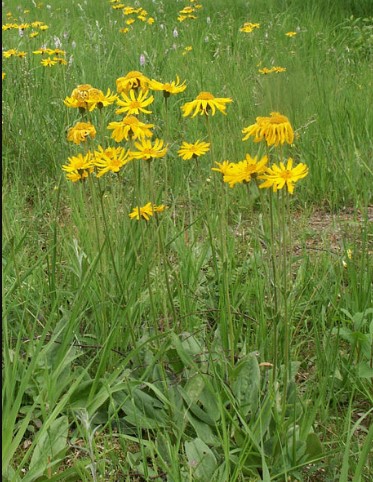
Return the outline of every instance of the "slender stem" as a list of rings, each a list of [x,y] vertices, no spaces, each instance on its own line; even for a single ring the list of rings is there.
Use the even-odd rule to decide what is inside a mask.
[[[283,387],[284,391],[283,404],[283,415],[285,415],[287,400],[286,394],[287,392],[287,386],[290,374],[289,351],[289,327],[288,304],[288,292],[287,279],[288,275],[287,270],[288,269],[287,258],[288,254],[287,249],[287,234],[286,230],[287,214],[287,193],[286,189],[282,191],[281,201],[281,218],[282,240],[282,263],[283,269],[282,278],[282,288],[284,308],[283,324],[284,330],[284,351],[283,356],[284,360],[284,378]]]

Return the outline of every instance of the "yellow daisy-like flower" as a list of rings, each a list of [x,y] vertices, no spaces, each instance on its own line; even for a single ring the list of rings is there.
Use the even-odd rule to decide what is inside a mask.
[[[264,67],[263,69],[258,69],[259,73],[263,74],[278,73],[285,72],[286,70],[286,68],[280,67],[273,67],[269,69],[269,68]]]
[[[4,80],[6,76],[6,73],[4,72],[2,72],[2,80]]]
[[[216,98],[209,92],[201,92],[194,101],[188,102],[181,107],[183,113],[183,117],[189,116],[194,117],[198,114],[203,115],[210,115],[209,112],[212,115],[215,115],[216,109],[226,115],[226,104],[234,101],[230,98]],[[192,114],[193,110],[195,112]]]
[[[250,33],[255,29],[257,29],[261,26],[260,25],[259,23],[255,23],[245,22],[243,26],[240,29],[241,32]]]
[[[124,92],[120,93],[123,100],[119,99],[117,101],[117,105],[121,106],[121,108],[116,110],[117,114],[125,113],[131,115],[137,115],[141,113],[149,114],[153,112],[144,108],[150,105],[154,100],[154,98],[151,94],[148,98],[148,91],[139,91],[137,98],[135,90],[131,89],[129,92],[129,96]]]
[[[93,87],[89,84],[83,84],[77,86],[73,91],[70,97],[65,97],[64,104],[69,107],[82,109],[90,111],[93,111],[96,107],[100,109],[114,103],[117,98],[116,94],[111,93],[110,89],[108,89],[106,95],[100,90]]]
[[[17,53],[17,57],[21,58],[25,58],[27,54],[25,51],[18,51]]]
[[[122,167],[132,160],[132,157],[129,150],[126,152],[124,148],[120,147],[110,147],[103,149],[100,145],[97,151],[94,152],[94,157],[93,164],[97,167],[98,171],[97,176],[98,178],[109,172],[118,173]]]
[[[182,54],[183,55],[185,55],[193,50],[192,46],[186,46],[183,51]]]
[[[136,90],[140,89],[144,91],[148,90],[148,86],[150,79],[138,71],[130,71],[126,76],[118,78],[116,81],[117,93],[127,92],[132,89]]]
[[[297,32],[291,31],[284,34],[289,37],[293,37],[297,35]]]
[[[275,164],[266,169],[265,173],[259,176],[259,178],[265,181],[258,187],[263,188],[273,188],[274,193],[275,192],[286,187],[289,193],[293,195],[294,187],[294,183],[308,175],[308,167],[303,163],[298,164],[297,166],[293,168],[293,159],[289,158],[286,166],[281,161],[279,166]]]
[[[229,184],[232,189],[237,183],[248,183],[252,178],[256,178],[258,175],[262,174],[266,171],[266,167],[268,160],[267,156],[262,157],[258,162],[257,157],[252,158],[248,153],[244,160],[237,163],[231,163],[229,167],[224,174],[223,181]]]
[[[217,162],[214,163],[219,167],[212,168],[211,170],[222,173],[224,175],[228,174],[233,167],[234,165],[235,164],[227,160],[226,160],[221,163]]]
[[[78,145],[83,142],[86,142],[88,138],[94,139],[96,135],[96,130],[94,126],[89,122],[78,122],[72,127],[68,131],[67,140],[74,143]]]
[[[67,107],[78,108],[86,110],[87,108],[87,101],[89,98],[89,92],[93,87],[89,84],[81,84],[76,87],[72,92],[71,96],[65,98],[64,103]]]
[[[179,149],[178,154],[183,160],[188,160],[192,158],[195,159],[200,156],[205,154],[209,151],[210,147],[210,143],[203,142],[198,140],[194,143],[189,143],[184,141]]]
[[[34,38],[39,35],[39,32],[34,31],[29,34],[29,38]]]
[[[244,134],[243,141],[247,140],[250,136],[254,136],[254,142],[266,141],[268,146],[274,145],[277,146],[285,143],[292,144],[294,139],[294,131],[287,117],[277,112],[272,112],[269,117],[256,117],[256,123],[243,129],[242,132]]]
[[[149,222],[150,218],[154,215],[154,213],[162,212],[166,209],[166,205],[157,205],[159,206],[154,205],[150,202],[148,203],[142,207],[139,206],[132,209],[134,210],[129,214],[129,218],[137,220],[144,219]]]
[[[165,97],[169,97],[172,94],[177,94],[183,92],[186,88],[185,81],[180,84],[180,81],[178,76],[176,76],[176,81],[173,81],[169,83],[162,83],[155,80],[151,80],[149,84],[149,88],[156,91],[163,91]]]
[[[143,139],[147,137],[152,137],[153,134],[151,130],[154,126],[154,124],[146,124],[140,121],[134,116],[126,116],[122,121],[109,123],[108,128],[109,129],[113,130],[111,137],[117,142],[121,142],[124,138],[126,140],[137,139]]]
[[[169,147],[165,146],[164,148],[164,141],[160,139],[156,139],[153,145],[150,140],[142,139],[142,142],[135,142],[135,146],[138,150],[131,153],[134,158],[138,159],[151,160],[154,158],[161,158],[165,156]]]
[[[9,58],[13,56],[17,56],[18,52],[16,49],[10,49],[6,51],[3,51],[3,57],[5,58]]]
[[[86,101],[89,111],[91,111],[96,107],[100,109],[107,106],[113,104],[117,99],[117,94],[112,94],[110,88],[105,95],[101,90],[95,88],[91,88],[88,92],[88,97]]]
[[[68,164],[63,165],[62,168],[67,174],[67,178],[73,182],[82,181],[94,170],[93,163],[92,155],[89,151],[86,155],[79,154],[68,158]]]
[[[57,61],[51,59],[51,58],[47,58],[40,61],[41,65],[43,65],[45,67],[51,67],[57,64]]]

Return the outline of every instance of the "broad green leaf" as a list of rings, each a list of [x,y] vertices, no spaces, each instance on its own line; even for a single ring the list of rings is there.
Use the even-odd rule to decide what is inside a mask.
[[[48,429],[44,431],[42,426],[41,430],[42,432],[35,447],[31,458],[28,475],[35,474],[41,475],[49,465],[54,463],[61,455],[67,447],[68,425],[69,427],[67,416],[61,416],[53,421],[50,425]]]
[[[315,433],[312,432],[308,434],[306,441],[306,452],[308,456],[308,460],[314,460],[321,456],[323,452],[322,445],[319,438]]]
[[[241,414],[245,416],[250,412],[255,412],[258,405],[260,381],[260,371],[256,357],[254,354],[250,354],[247,358],[240,362],[236,368],[234,375],[235,379],[232,386],[232,390],[235,396],[239,406]]]
[[[209,447],[200,439],[196,438],[190,442],[185,442],[185,450],[189,465],[192,469],[194,476],[194,480],[204,482],[209,482],[217,468],[217,462],[215,457],[213,453]]]

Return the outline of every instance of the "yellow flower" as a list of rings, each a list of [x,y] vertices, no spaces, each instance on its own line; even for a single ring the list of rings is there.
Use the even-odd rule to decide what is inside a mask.
[[[87,109],[87,101],[89,97],[89,90],[93,88],[90,84],[81,84],[76,87],[72,92],[71,96],[65,98],[64,103],[67,107]]]
[[[129,150],[126,152],[124,148],[120,147],[109,147],[104,150],[100,145],[97,151],[94,152],[94,159],[93,163],[98,169],[97,177],[100,177],[109,172],[118,173],[122,167],[132,160],[132,157]]]
[[[132,89],[136,90],[140,89],[144,91],[148,90],[148,85],[150,81],[145,75],[138,71],[130,71],[125,77],[121,77],[116,80],[117,93],[126,92]]]
[[[291,31],[284,34],[289,37],[293,37],[297,35],[297,32]]]
[[[2,80],[4,80],[6,76],[6,73],[4,72],[2,72]]]
[[[176,76],[176,81],[173,81],[169,83],[162,83],[155,80],[151,80],[149,84],[149,88],[156,91],[163,91],[165,97],[171,96],[169,95],[172,94],[177,94],[183,92],[186,88],[185,81],[180,84],[180,81],[178,76]]]
[[[162,212],[166,209],[166,205],[157,205],[159,206],[154,205],[150,202],[145,205],[146,206],[140,207],[140,206],[133,208],[133,211],[129,214],[129,218],[139,220],[142,218],[146,220],[147,221],[149,221],[150,217],[154,215],[154,213]]]
[[[188,160],[192,158],[196,159],[198,157],[205,154],[209,151],[210,145],[209,143],[203,142],[198,140],[194,143],[188,143],[184,141],[179,149],[178,154],[183,160]]]
[[[294,139],[294,131],[287,117],[276,112],[272,112],[269,117],[256,117],[256,123],[243,129],[242,132],[244,134],[243,141],[247,140],[250,136],[254,136],[254,142],[266,141],[268,146],[274,145],[277,146],[285,143],[292,144]]]
[[[228,174],[233,167],[234,165],[235,164],[227,160],[226,160],[221,163],[217,162],[214,163],[219,167],[212,168],[211,170],[222,173],[224,175]]]
[[[153,134],[151,130],[154,126],[154,124],[146,124],[140,121],[134,116],[126,116],[122,121],[109,123],[108,128],[109,129],[113,130],[111,137],[117,142],[121,142],[124,138],[126,140],[137,139],[142,139],[148,137],[152,137]]]
[[[22,58],[26,57],[27,53],[24,51],[18,51],[17,53],[17,57]]]
[[[135,147],[139,150],[132,152],[133,157],[137,159],[151,160],[154,158],[160,158],[165,156],[167,152],[168,148],[167,146],[163,147],[164,141],[159,139],[155,139],[154,144],[149,140],[144,139],[140,142],[135,142]]]
[[[5,58],[9,58],[13,56],[17,56],[18,51],[15,49],[10,49],[6,51],[3,51],[3,57]]]
[[[186,46],[183,51],[182,54],[183,55],[185,55],[193,50],[192,46]]]
[[[87,142],[86,141],[89,136],[92,139],[94,139],[96,135],[96,130],[94,126],[89,122],[79,122],[69,129],[67,136],[67,140],[74,143],[78,145],[83,142]]]
[[[35,32],[31,32],[29,35],[29,38],[34,38],[39,35],[39,32],[33,31]]]
[[[57,64],[57,62],[56,61],[51,59],[52,58],[48,58],[41,60],[41,64],[45,67],[51,67]]]
[[[255,178],[266,171],[266,165],[268,161],[267,156],[262,157],[261,161],[257,161],[257,157],[252,158],[248,153],[244,160],[237,163],[231,163],[228,169],[224,173],[223,181],[229,184],[232,189],[236,183],[248,183],[253,178]]]
[[[276,73],[285,72],[286,70],[286,68],[280,67],[273,67],[269,69],[265,67],[262,69],[258,69],[259,73],[264,74]]]
[[[146,109],[144,109],[154,101],[154,97],[152,95],[148,98],[148,91],[139,91],[137,98],[136,95],[135,90],[131,89],[129,92],[129,96],[124,92],[120,93],[123,100],[119,99],[117,101],[117,105],[122,106],[122,108],[116,110],[116,114],[126,113],[130,115],[136,114],[137,115],[141,113],[149,114],[153,112]]]
[[[259,23],[255,23],[245,22],[244,25],[240,29],[241,32],[250,33],[255,29],[259,28],[260,26],[260,24]]]
[[[268,188],[272,187],[274,192],[285,187],[286,185],[287,191],[291,194],[293,194],[294,188],[294,183],[308,175],[308,167],[303,163],[298,164],[297,166],[293,168],[293,159],[289,158],[286,167],[281,161],[279,166],[275,164],[266,170],[265,173],[259,176],[259,178],[265,181],[258,187],[263,188]]]
[[[100,109],[107,106],[113,104],[117,99],[117,94],[112,94],[110,88],[105,95],[101,90],[94,88],[88,89],[88,97],[86,101],[87,102],[88,110],[91,111],[96,107]]]
[[[216,98],[209,92],[201,92],[194,101],[188,102],[181,107],[183,114],[183,118],[192,114],[193,118],[198,114],[203,115],[203,114],[208,115],[211,110],[211,115],[214,115],[217,109],[224,114],[226,114],[226,104],[234,101],[230,98]],[[194,114],[191,113],[194,109]]]
[[[77,156],[73,156],[68,158],[69,163],[61,167],[67,174],[67,178],[73,182],[82,181],[88,177],[89,173],[93,172],[93,167],[92,156],[89,151],[86,155],[78,154]]]
[[[106,95],[100,90],[93,87],[89,84],[83,84],[77,86],[73,91],[70,97],[65,97],[64,104],[69,107],[84,109],[84,110],[93,111],[96,107],[100,109],[115,102],[117,98],[116,94],[111,94],[110,88],[108,89]]]

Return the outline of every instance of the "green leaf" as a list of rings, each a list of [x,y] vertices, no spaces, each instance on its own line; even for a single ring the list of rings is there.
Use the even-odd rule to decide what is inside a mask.
[[[190,412],[187,412],[187,418],[190,423],[193,427],[198,437],[204,442],[212,446],[219,446],[220,442],[218,438],[214,433],[211,427],[207,424],[201,421],[197,418],[193,416]]]
[[[260,375],[260,371],[257,359],[254,354],[250,354],[247,358],[240,362],[236,368],[234,375],[235,379],[232,386],[232,390],[238,402],[241,414],[245,416],[250,412],[252,413],[256,411],[259,399]]]
[[[314,460],[318,458],[322,455],[323,452],[322,445],[319,438],[315,433],[312,432],[307,435],[306,442],[306,452],[309,457],[308,461],[309,460]]]
[[[32,455],[29,468],[28,476],[36,477],[42,475],[50,464],[54,464],[67,447],[68,425],[69,427],[67,416],[61,416],[53,421],[47,430],[43,430],[43,426],[41,429],[41,434],[37,442]]]
[[[204,482],[208,482],[212,477],[214,473],[217,468],[217,462],[215,457],[213,453],[209,447],[200,439],[196,438],[190,442],[185,442],[185,450],[188,461],[189,466],[192,468],[194,476],[194,480]]]
[[[361,362],[358,366],[358,376],[361,378],[373,378],[373,368],[372,368],[367,364],[363,362]]]

